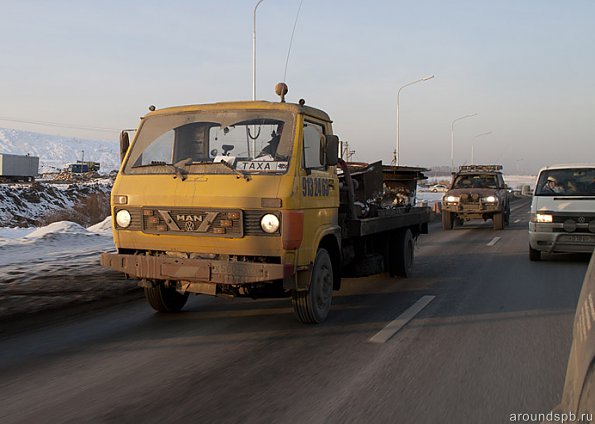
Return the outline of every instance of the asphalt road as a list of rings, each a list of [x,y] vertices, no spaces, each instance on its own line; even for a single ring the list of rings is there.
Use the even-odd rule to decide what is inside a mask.
[[[321,326],[304,326],[294,320],[289,300],[227,300],[205,297],[192,297],[182,314],[156,315],[143,299],[74,317],[0,340],[0,422],[80,422],[329,423],[508,423],[512,413],[547,413],[560,399],[569,349],[574,311],[589,258],[580,255],[544,256],[544,262],[529,262],[527,232],[528,200],[514,201],[511,225],[503,231],[493,231],[490,223],[474,222],[444,233],[437,222],[418,243],[414,278],[394,280],[385,275],[345,280],[343,290],[335,296],[329,320]],[[424,296],[436,297],[395,335],[383,343],[373,343],[369,340]]]

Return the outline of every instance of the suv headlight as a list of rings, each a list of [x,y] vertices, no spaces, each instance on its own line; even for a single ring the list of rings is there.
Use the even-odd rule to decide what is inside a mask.
[[[280,223],[279,219],[276,215],[272,214],[265,214],[261,219],[260,223],[262,230],[269,234],[272,234],[278,231]]]
[[[487,203],[496,203],[498,202],[498,198],[497,197],[492,195],[493,196],[488,196],[483,198],[482,200]]]
[[[449,195],[444,197],[444,202],[449,203],[458,203],[460,199],[458,196],[455,196]]]
[[[118,226],[122,228],[126,228],[130,225],[131,221],[131,216],[128,210],[119,210],[116,214],[116,222]]]

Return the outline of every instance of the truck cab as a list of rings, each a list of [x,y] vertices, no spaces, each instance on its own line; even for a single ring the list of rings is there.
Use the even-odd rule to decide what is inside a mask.
[[[153,111],[144,116],[129,147],[126,133],[122,138],[122,166],[114,184],[111,199],[116,254],[103,253],[101,263],[140,279],[149,303],[158,311],[178,311],[184,304],[189,293],[236,296],[292,292],[297,313],[307,322],[320,322],[326,317],[333,287],[337,288],[340,280],[340,229],[338,223],[339,187],[336,169],[338,138],[332,134],[331,120],[325,112],[300,104],[255,101],[176,107]]]

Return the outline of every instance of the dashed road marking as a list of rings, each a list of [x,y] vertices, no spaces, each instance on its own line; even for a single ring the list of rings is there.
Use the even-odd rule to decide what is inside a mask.
[[[521,219],[517,219],[512,223],[516,223],[514,224],[521,222]]]
[[[369,339],[369,342],[374,343],[384,343],[388,340],[401,329],[435,298],[435,296],[427,295],[421,298],[398,317],[385,326],[382,330]]]
[[[502,238],[497,236],[493,238],[490,242],[485,245],[491,247],[493,246]]]

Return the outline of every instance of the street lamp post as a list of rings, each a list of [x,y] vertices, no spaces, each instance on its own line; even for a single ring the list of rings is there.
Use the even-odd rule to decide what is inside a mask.
[[[452,121],[451,128],[451,172],[455,171],[454,170],[454,124],[458,121],[468,118],[473,117],[478,115],[478,113],[474,113],[474,114],[467,115],[457,118],[456,119]]]
[[[396,146],[394,154],[393,162],[394,162],[396,166],[399,166],[399,156],[400,134],[399,117],[399,113],[400,93],[402,89],[413,84],[426,81],[434,78],[434,74],[411,82],[406,84],[399,88],[397,95],[397,109],[396,113],[397,123],[397,139]]]
[[[252,47],[252,100],[256,100],[256,11],[258,7],[263,0],[259,0],[255,6],[253,12],[253,31],[252,42],[253,40]]]
[[[474,147],[475,141],[472,141],[471,152],[471,164],[475,164],[474,159]],[[492,134],[492,131],[490,131],[480,134],[479,134],[473,137],[473,140],[477,139],[479,137],[488,135]]]

